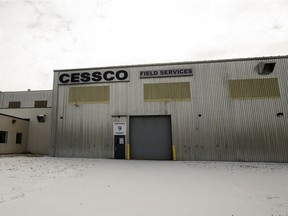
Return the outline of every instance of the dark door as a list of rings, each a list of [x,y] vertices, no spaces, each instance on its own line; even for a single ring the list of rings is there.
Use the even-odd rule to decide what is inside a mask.
[[[115,135],[114,138],[114,158],[117,159],[125,159],[125,135]]]
[[[171,116],[136,116],[134,117],[130,117],[130,135],[131,155],[131,159],[161,160],[172,160],[172,147]]]

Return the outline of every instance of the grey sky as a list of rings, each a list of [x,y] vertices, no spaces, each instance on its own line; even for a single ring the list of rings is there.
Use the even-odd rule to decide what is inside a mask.
[[[45,1],[37,0],[0,0],[0,68],[1,72],[0,91],[52,89],[53,69],[58,69],[152,63],[202,60],[279,55],[288,55],[288,0],[226,0],[126,0],[49,0]]]

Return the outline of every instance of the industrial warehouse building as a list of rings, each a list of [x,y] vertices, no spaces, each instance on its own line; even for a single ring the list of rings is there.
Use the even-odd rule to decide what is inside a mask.
[[[267,57],[159,64],[61,70],[55,70],[53,91],[0,92],[0,153],[21,153],[28,152],[60,157],[79,157],[128,159],[173,160],[255,161],[272,162],[288,162],[288,125],[287,118],[288,96],[288,56]]]
[[[0,154],[16,153],[48,154],[50,141],[51,121],[52,91],[50,90],[46,90],[44,91],[32,91],[10,92],[0,92]]]
[[[69,157],[113,158],[165,160],[200,160],[288,162],[288,125],[287,118],[288,96],[288,56],[255,58],[158,64],[62,70],[55,70],[54,76],[51,127],[51,141],[49,154],[52,156]]]

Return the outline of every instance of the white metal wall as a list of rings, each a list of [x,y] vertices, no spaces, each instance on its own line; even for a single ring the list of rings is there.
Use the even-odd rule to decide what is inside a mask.
[[[47,107],[52,107],[52,91],[50,90],[45,90],[41,91],[31,91],[11,92],[1,92],[0,95],[0,108],[4,108],[4,109],[9,107],[9,102],[14,101],[20,101],[21,103],[21,108],[34,108],[34,102],[38,100],[47,100]]]
[[[53,95],[52,138],[50,154],[57,156],[82,157],[113,158],[113,147],[112,124],[117,118],[111,116],[121,115],[123,120],[129,123],[128,118],[132,115],[171,115],[173,144],[176,146],[177,160],[213,160],[236,161],[257,161],[288,162],[288,149],[287,96],[288,64],[287,57],[273,57],[269,58],[262,58],[182,63],[155,65],[129,66],[131,82],[90,84],[88,85],[110,85],[110,104],[81,104],[77,106],[68,103],[69,85],[57,85],[59,71],[55,72]],[[228,80],[234,79],[269,78],[278,78],[281,95],[280,99],[233,100],[229,97]],[[192,100],[180,102],[144,102],[143,83],[187,82],[191,83]],[[151,70],[180,68],[190,66],[193,70],[193,77],[178,77],[139,79],[140,70]],[[276,61],[276,65],[273,73],[269,75],[258,75],[256,66],[261,62],[270,60]],[[281,111],[284,115],[279,117],[275,115]],[[127,138],[129,144],[129,131]]]

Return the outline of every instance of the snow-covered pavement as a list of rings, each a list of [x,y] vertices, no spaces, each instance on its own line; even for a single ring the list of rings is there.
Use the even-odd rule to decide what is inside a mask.
[[[62,158],[15,156],[9,157],[0,157],[0,216],[7,216],[21,215],[38,216],[88,216],[93,215],[108,216],[136,216],[140,215],[151,216],[187,216],[233,216],[267,216],[288,216],[288,164],[250,163],[215,162],[153,161],[140,161]]]

